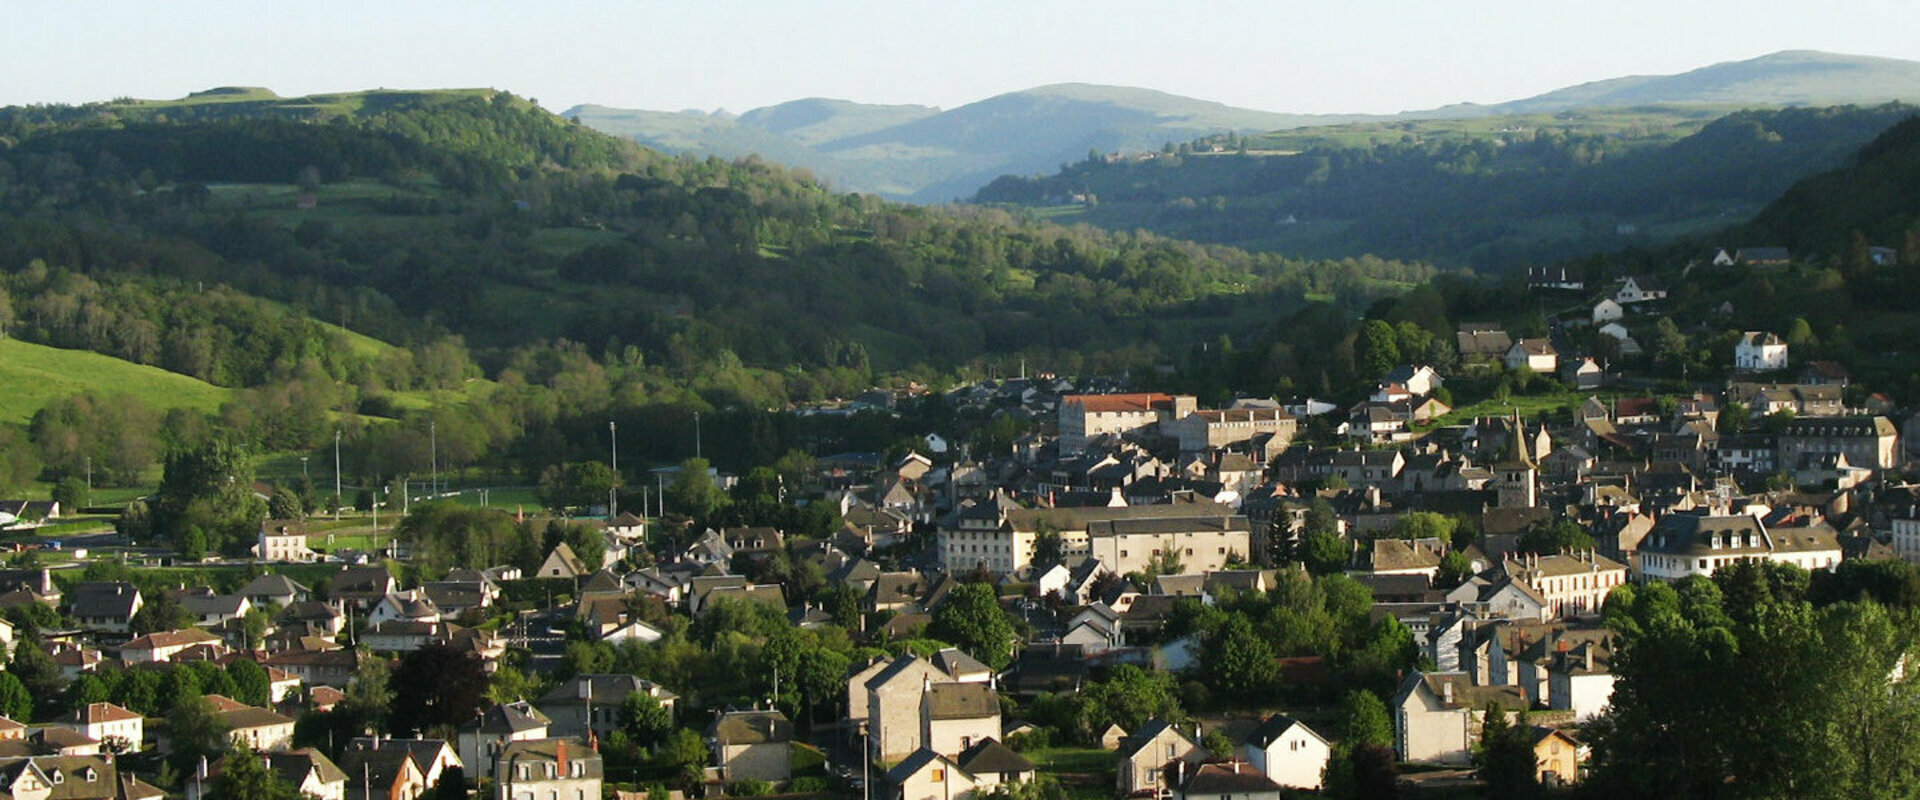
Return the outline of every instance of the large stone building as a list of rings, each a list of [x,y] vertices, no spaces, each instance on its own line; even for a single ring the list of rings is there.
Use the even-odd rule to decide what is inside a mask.
[[[1890,469],[1900,464],[1897,427],[1888,418],[1879,416],[1857,416],[1853,417],[1799,418],[1788,424],[1777,438],[1778,453],[1776,463],[1780,469],[1791,471],[1802,469],[1810,459],[1844,455],[1848,464],[1877,471]]]
[[[956,512],[939,531],[937,547],[948,570],[964,570],[982,567],[997,574],[1019,573],[1031,566],[1037,540],[1043,531],[1060,535],[1063,560],[1071,564],[1091,556],[1115,574],[1144,570],[1156,557],[1177,556],[1184,572],[1204,572],[1225,569],[1230,556],[1251,556],[1250,523],[1227,506],[1209,501],[1142,506],[1028,510],[1004,501],[983,504]]]
[[[1545,599],[1550,616],[1557,618],[1597,615],[1602,609],[1607,594],[1615,587],[1628,582],[1628,572],[1626,566],[1590,550],[1568,554],[1546,555],[1517,554],[1506,559],[1504,568],[1507,575],[1526,586]]]
[[[1216,410],[1197,410],[1162,426],[1162,430],[1178,439],[1181,453],[1194,453],[1246,443],[1268,434],[1277,440],[1275,447],[1284,448],[1296,433],[1297,421],[1293,415],[1281,408],[1240,408]]]
[[[1085,449],[1090,439],[1107,434],[1122,434],[1184,418],[1197,410],[1197,399],[1192,396],[1179,396],[1155,393],[1133,393],[1100,395],[1068,395],[1061,398],[1059,409],[1059,447],[1062,454],[1078,453]]]
[[[1715,515],[1682,513],[1663,516],[1640,545],[1640,565],[1643,579],[1676,580],[1692,575],[1710,576],[1724,565],[1743,560],[1763,560],[1793,564],[1809,570],[1831,570],[1843,559],[1836,531],[1824,524],[1769,529],[1758,517],[1747,515]]]

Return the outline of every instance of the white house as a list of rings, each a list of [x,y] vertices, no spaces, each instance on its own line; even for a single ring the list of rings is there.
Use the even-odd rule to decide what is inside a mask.
[[[1662,283],[1650,276],[1631,276],[1624,279],[1621,287],[1616,292],[1614,298],[1622,306],[1637,303],[1664,299],[1668,296],[1668,292]]]
[[[1411,394],[1424,397],[1429,395],[1444,384],[1444,379],[1429,365],[1400,365],[1391,370],[1381,379],[1383,383],[1403,386]]]
[[[1330,757],[1330,746],[1326,740],[1303,723],[1286,715],[1276,715],[1267,720],[1251,734],[1244,745],[1247,761],[1278,784],[1299,789],[1318,790],[1322,784],[1322,774]]]
[[[302,523],[294,520],[267,520],[262,527],[255,553],[261,561],[280,562],[312,562],[319,556],[307,546],[307,536]]]
[[[1622,319],[1624,315],[1624,308],[1620,303],[1611,298],[1602,298],[1592,309],[1591,318],[1592,322],[1597,325]]]
[[[1735,370],[1760,372],[1784,369],[1788,363],[1788,344],[1772,332],[1751,331],[1743,333],[1735,348]]]
[[[140,714],[111,703],[101,702],[88,704],[63,718],[58,724],[102,743],[108,742],[110,738],[130,746],[132,750],[140,749],[144,731],[144,717]]]
[[[1544,338],[1526,338],[1515,342],[1505,355],[1508,368],[1517,370],[1524,366],[1533,370],[1537,373],[1551,373],[1558,367],[1558,353],[1549,340]]]

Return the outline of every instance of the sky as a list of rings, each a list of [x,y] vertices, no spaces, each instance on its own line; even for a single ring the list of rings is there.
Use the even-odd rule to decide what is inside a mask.
[[[286,96],[377,88],[491,87],[534,98],[555,112],[582,102],[624,108],[742,110],[808,97],[954,107],[1002,93],[1065,81],[1135,86],[1260,110],[1303,113],[1389,113],[1466,102],[1499,103],[1593,80],[1636,74],[1667,74],[1792,48],[1920,60],[1920,4],[1909,0],[1848,0],[1821,4],[1773,0],[1617,0],[1609,3],[1401,0],[1221,0],[1199,4],[1025,0],[734,0],[570,2],[412,0],[307,2],[172,0],[8,0],[0,33],[0,104],[78,103],[123,97],[169,99],[216,86],[266,86]]]

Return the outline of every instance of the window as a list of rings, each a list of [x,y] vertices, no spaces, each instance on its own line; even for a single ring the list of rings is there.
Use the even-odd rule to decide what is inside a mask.
[[[931,772],[931,779],[935,781],[943,781],[945,778],[943,768],[934,768]]]

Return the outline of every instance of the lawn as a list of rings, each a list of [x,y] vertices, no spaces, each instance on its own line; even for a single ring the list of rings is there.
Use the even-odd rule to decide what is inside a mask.
[[[0,383],[10,387],[0,398],[0,423],[26,424],[45,404],[87,391],[107,395],[130,396],[156,409],[188,408],[212,414],[232,396],[232,390],[217,387],[194,378],[92,352],[54,348],[11,339],[0,339]]]
[[[1463,424],[1477,417],[1492,416],[1509,416],[1517,410],[1525,417],[1530,419],[1544,412],[1556,412],[1565,407],[1578,408],[1590,394],[1568,391],[1546,394],[1528,395],[1514,394],[1503,400],[1490,398],[1457,408],[1437,420],[1440,425]]]
[[[1095,747],[1084,748],[1056,747],[1026,752],[1022,754],[1033,762],[1040,773],[1052,776],[1059,781],[1068,796],[1074,800],[1104,800],[1113,796],[1116,757],[1113,752]]]

